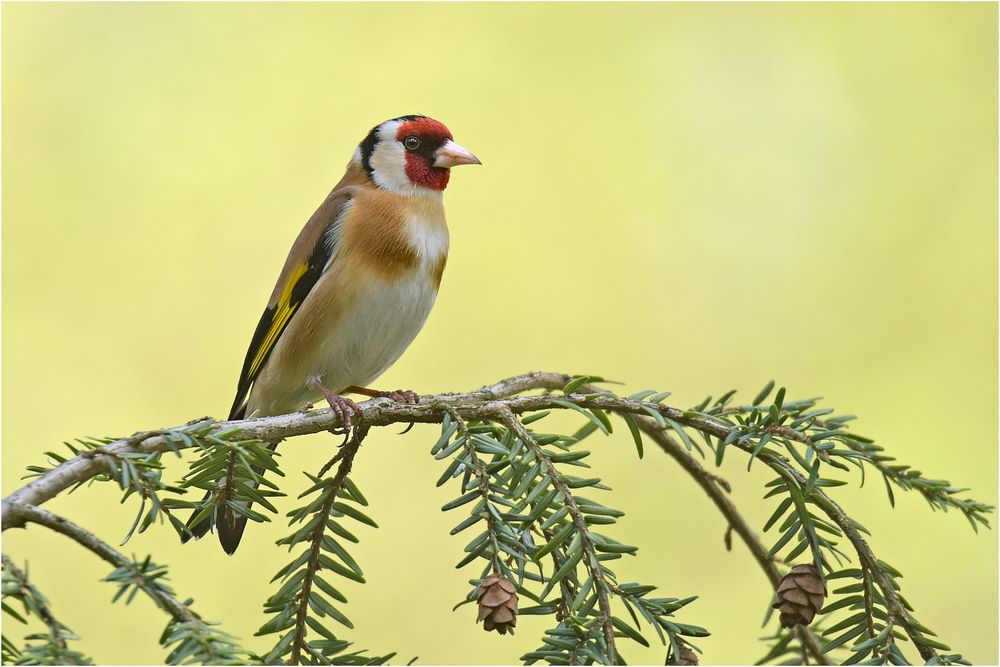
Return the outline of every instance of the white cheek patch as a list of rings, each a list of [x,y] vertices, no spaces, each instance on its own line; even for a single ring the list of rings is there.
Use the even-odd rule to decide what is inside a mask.
[[[412,190],[412,186],[405,172],[405,150],[401,142],[397,141],[396,136],[401,122],[385,122],[378,132],[378,140],[369,159],[373,179],[378,186],[394,192]]]
[[[401,143],[394,140],[388,141],[383,139],[377,144],[369,161],[372,168],[372,177],[378,186],[394,192],[402,192],[410,190],[414,187],[405,173],[405,150]]]

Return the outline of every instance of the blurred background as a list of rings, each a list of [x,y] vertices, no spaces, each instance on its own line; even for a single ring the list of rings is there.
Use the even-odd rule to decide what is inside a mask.
[[[456,170],[446,195],[453,247],[437,306],[415,344],[377,385],[429,391],[464,390],[532,369],[599,374],[627,382],[626,390],[669,389],[681,408],[737,387],[746,401],[772,377],[793,397],[824,396],[828,406],[860,416],[856,428],[929,476],[950,479],[987,503],[997,500],[997,7],[991,4],[11,4],[2,5],[3,493],[60,442],[84,435],[125,435],[206,415],[225,418],[246,346],[294,236],[328,191],[370,126],[399,114],[422,113],[441,119],[486,166]],[[439,511],[453,490],[433,488],[442,466],[427,455],[437,429],[420,425],[404,437],[389,429],[372,434],[354,468],[381,528],[364,530],[356,553],[370,583],[345,586],[357,646],[432,663],[506,663],[538,645],[544,622],[524,617],[514,638],[483,633],[470,606],[451,612],[476,572],[454,570],[465,541],[447,536],[457,519]],[[626,431],[592,443],[594,468],[615,489],[604,500],[628,512],[614,536],[640,547],[640,558],[621,561],[620,578],[655,583],[669,596],[701,595],[681,619],[710,628],[703,664],[748,663],[763,655],[760,624],[771,593],[742,543],[724,551],[724,522],[693,482],[653,448],[638,462]],[[920,497],[899,493],[891,510],[880,479],[858,489],[856,476],[835,497],[872,532],[875,552],[906,574],[904,592],[923,622],[975,663],[997,663],[997,533],[974,534],[961,515],[932,514]],[[166,620],[147,599],[112,607],[106,565],[53,533],[35,527],[3,534],[5,552],[30,561],[30,573],[88,653],[103,663],[159,663],[164,657],[155,642]],[[287,556],[272,543],[285,532],[282,519],[250,528],[238,554],[227,558],[214,539],[182,547],[166,525],[135,537],[122,550],[169,564],[174,588],[254,648],[270,578]],[[137,509],[104,484],[49,504],[117,545]],[[754,526],[762,526],[774,503],[760,500],[766,475],[731,452],[721,471]],[[332,435],[316,435],[281,447],[287,492],[296,493],[337,444]],[[663,663],[663,649],[628,650],[632,662]]]

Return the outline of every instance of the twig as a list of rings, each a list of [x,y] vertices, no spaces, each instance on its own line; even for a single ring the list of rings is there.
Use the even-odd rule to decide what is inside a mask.
[[[982,503],[958,500],[952,495],[954,489],[936,484],[936,480],[928,480],[919,475],[911,475],[912,469],[908,466],[890,466],[886,462],[894,459],[879,454],[880,448],[875,448],[859,442],[847,439],[844,443],[865,461],[888,479],[892,480],[905,490],[915,489],[930,503],[944,508],[955,507],[969,516],[967,508],[971,506],[987,511],[993,508]],[[829,461],[829,453],[819,449],[811,439],[795,430],[784,427],[770,427],[770,432],[808,445],[823,461]],[[720,414],[738,413],[745,414],[759,410],[759,406],[733,406]],[[836,430],[839,426],[830,425],[827,421],[817,418],[810,421],[813,425],[820,428]],[[781,414],[791,414],[788,410],[782,409]],[[970,518],[973,528],[978,531],[974,521]]]
[[[484,506],[491,505],[489,483],[489,477],[485,466],[477,454],[471,434],[465,421],[451,406],[445,406],[444,409],[456,423],[460,437],[464,440],[463,446],[472,464],[472,473],[477,477],[477,487]],[[486,523],[492,550],[491,565],[493,574],[501,574],[500,557],[501,552],[497,537],[498,533],[496,522],[496,516],[490,511],[485,511]],[[463,485],[462,492],[466,490]]]
[[[585,565],[593,580],[600,610],[600,622],[608,652],[609,664],[617,664],[617,652],[615,647],[614,630],[608,593],[609,589],[595,548],[590,537],[589,528],[583,515],[576,503],[574,496],[558,471],[535,439],[520,422],[508,407],[500,407],[496,413],[505,425],[515,433],[525,446],[533,451],[538,461],[542,463],[546,473],[553,485],[562,495],[581,541],[582,551],[586,554]]]
[[[135,563],[85,529],[60,516],[41,508],[21,503],[13,503],[9,509],[19,520],[45,526],[72,539],[104,560],[116,567],[123,567],[135,571]],[[167,592],[156,587],[150,587],[145,585],[141,576],[136,573],[136,584],[162,609],[179,622],[202,623],[201,619],[187,607]]]
[[[318,521],[310,539],[310,554],[298,598],[294,635],[288,665],[300,665],[302,651],[305,647],[306,627],[310,594],[315,577],[321,566],[319,561],[322,549],[322,542],[331,509],[336,500],[340,489],[347,476],[351,471],[354,459],[369,429],[369,425],[364,423],[353,430],[353,437],[338,451],[339,464],[330,488],[326,490],[327,497],[317,515],[322,518]],[[329,464],[320,472],[325,473],[329,468]]]
[[[773,589],[777,589],[782,576],[773,560],[767,557],[768,549],[760,540],[727,494],[720,489],[712,474],[678,442],[649,417],[635,417],[640,429],[655,442],[687,472],[709,497],[728,522],[730,527],[742,540],[764,573]],[[802,627],[803,631],[799,636],[801,642],[816,663],[823,665],[832,664],[821,651],[821,645],[813,630]]]
[[[168,442],[166,435],[169,431],[178,431],[205,418],[175,428],[141,432],[84,452],[60,464],[4,498],[0,515],[3,530],[24,524],[10,510],[11,504],[41,505],[65,490],[105,472],[107,458],[136,452],[148,453],[182,449],[193,445],[182,442]],[[371,427],[413,421],[440,423],[443,405],[462,407],[465,419],[475,419],[492,411],[483,407],[488,401],[500,399],[549,385],[554,378],[564,378],[567,383],[571,376],[559,374],[535,372],[513,377],[468,393],[448,393],[421,397],[421,405],[400,404],[384,397],[360,403],[363,421]],[[288,438],[330,430],[341,425],[341,420],[326,409],[256,419],[216,422],[213,434],[233,429],[228,437],[232,440],[242,439],[275,442]]]
[[[638,415],[634,418],[642,432],[653,441],[688,473],[709,497],[727,521],[730,529],[739,535],[764,573],[773,589],[777,589],[782,577],[774,561],[767,556],[768,550],[745,519],[727,494],[731,489],[728,482],[709,471],[680,443],[650,417]],[[825,665],[832,664],[821,651],[821,645],[813,630],[802,627],[799,637],[804,649],[808,651],[817,664]],[[561,388],[570,380],[561,376],[554,378],[546,377],[543,388],[550,389]],[[584,393],[596,392],[598,388],[591,385],[583,385],[579,390]]]
[[[59,648],[61,653],[67,651],[68,647],[62,624],[55,618],[45,601],[38,595],[33,594],[32,589],[25,572],[18,568],[7,555],[2,555],[3,568],[8,571],[17,582],[22,596],[26,597],[31,596],[35,608],[40,619],[48,628],[51,636]],[[72,660],[71,664],[80,664]]]
[[[889,621],[894,624],[901,625],[923,659],[927,661],[939,656],[935,650],[921,641],[922,635],[913,625],[891,581],[886,577],[869,546],[839,505],[821,490],[817,489],[813,493],[819,502],[816,503],[838,526],[855,549],[862,567],[868,569],[873,579],[881,591],[889,610]],[[807,480],[796,469],[779,457],[768,456],[795,476],[800,485],[804,486]]]
[[[359,404],[362,421],[370,427],[412,422],[440,423],[449,405],[469,422],[494,416],[502,406],[517,414],[561,407],[555,401],[571,402],[578,405],[644,415],[649,408],[657,409],[667,416],[715,435],[728,433],[724,425],[699,417],[687,419],[682,411],[663,405],[623,399],[569,395],[515,396],[531,389],[550,387],[559,382],[568,382],[572,376],[547,373],[528,373],[464,394],[443,394],[420,397],[420,404],[401,404],[382,397]],[[7,509],[12,502],[38,506],[71,487],[106,471],[105,459],[129,453],[146,453],[185,449],[193,444],[168,439],[164,434],[171,430],[184,430],[178,428],[137,434],[82,453],[60,464],[12,493],[3,500],[2,518],[3,530],[20,525]],[[341,425],[341,418],[325,409],[257,419],[216,422],[207,437],[225,432],[227,440],[252,440],[275,442],[292,437],[330,430]]]

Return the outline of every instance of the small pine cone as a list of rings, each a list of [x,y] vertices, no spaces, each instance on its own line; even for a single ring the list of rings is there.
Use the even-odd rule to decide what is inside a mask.
[[[503,635],[510,631],[516,626],[518,606],[518,598],[514,584],[503,576],[493,574],[483,579],[480,584],[480,594],[478,598],[479,611],[477,621],[484,621],[484,630],[489,631],[496,630],[499,634]]]
[[[777,591],[777,601],[773,604],[774,608],[780,610],[780,622],[782,627],[789,628],[799,625],[809,625],[822,607],[827,593],[826,588],[814,565],[810,564],[800,564],[792,567],[791,571],[780,581]]]
[[[699,665],[698,655],[687,645],[681,645],[679,652],[675,654],[671,654],[670,659],[667,664],[669,665],[686,666],[694,666]]]

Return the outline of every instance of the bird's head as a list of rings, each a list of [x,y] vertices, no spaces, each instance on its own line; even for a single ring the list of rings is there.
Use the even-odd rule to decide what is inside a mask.
[[[424,116],[411,115],[388,120],[373,128],[359,146],[354,157],[378,187],[401,194],[413,194],[444,191],[448,183],[451,167],[467,164],[481,164],[479,159],[453,141],[452,134],[443,123]]]

